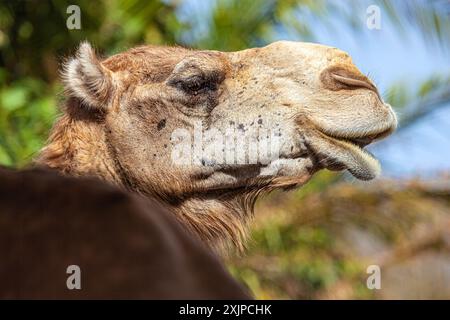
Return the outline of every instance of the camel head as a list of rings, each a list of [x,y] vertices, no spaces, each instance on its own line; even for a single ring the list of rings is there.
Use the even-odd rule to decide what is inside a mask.
[[[383,101],[375,85],[356,68],[348,54],[338,49],[316,44],[281,41],[263,47],[234,52],[199,51],[176,47],[138,47],[103,60],[99,59],[89,43],[83,43],[74,57],[65,64],[63,75],[68,98],[61,118],[55,125],[48,145],[42,150],[38,162],[72,175],[94,175],[131,190],[157,199],[170,207],[189,230],[214,247],[232,243],[240,248],[245,232],[245,225],[251,215],[255,198],[262,192],[280,188],[290,188],[303,185],[318,169],[347,170],[355,177],[362,180],[374,179],[379,173],[380,167],[376,159],[363,149],[366,145],[391,133],[396,127],[396,117],[390,106]]]

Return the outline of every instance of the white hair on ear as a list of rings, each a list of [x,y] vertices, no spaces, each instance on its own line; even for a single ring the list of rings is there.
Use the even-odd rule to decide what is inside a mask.
[[[112,85],[112,78],[111,71],[103,66],[97,57],[94,50],[88,42],[82,42],[79,47],[75,56],[63,65],[62,78],[68,95],[80,99],[83,105],[93,108],[105,108],[111,93]]]

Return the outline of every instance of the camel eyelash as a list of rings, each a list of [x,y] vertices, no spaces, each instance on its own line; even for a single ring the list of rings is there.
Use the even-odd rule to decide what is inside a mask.
[[[183,90],[189,93],[193,93],[197,94],[203,92],[207,90],[214,90],[218,87],[217,86],[215,82],[211,81],[211,79],[206,79],[202,77],[195,76],[186,79],[177,81],[177,86]]]

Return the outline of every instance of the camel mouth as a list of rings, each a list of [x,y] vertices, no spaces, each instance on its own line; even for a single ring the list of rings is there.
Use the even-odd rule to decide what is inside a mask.
[[[378,139],[379,134],[359,137],[345,138],[333,136],[318,131],[322,139],[318,142],[313,139],[310,142],[310,146],[313,156],[318,167],[334,171],[340,171],[347,170],[356,178],[360,180],[371,180],[379,176],[381,172],[381,167],[379,162],[373,154],[363,148]]]
[[[359,138],[345,139],[347,142],[355,145],[361,148],[362,149],[373,142],[374,140],[373,138],[369,137],[363,137]]]
[[[347,170],[356,178],[360,180],[371,180],[379,176],[381,172],[381,167],[379,162],[365,147],[374,142],[382,139],[394,132],[397,126],[397,121],[394,113],[391,111],[387,120],[373,125],[372,130],[350,129],[339,129],[329,130],[331,129],[315,124],[314,133],[309,137],[308,142],[310,151],[315,160],[316,165],[320,168],[335,171],[340,171]]]

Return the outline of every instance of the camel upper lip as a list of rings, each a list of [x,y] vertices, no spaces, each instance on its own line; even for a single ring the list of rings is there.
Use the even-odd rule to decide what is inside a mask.
[[[324,134],[329,137],[334,139],[348,142],[353,144],[361,148],[362,149],[373,142],[382,139],[387,136],[393,131],[392,128],[388,128],[388,129],[375,133],[361,136],[351,137],[342,136],[331,134],[321,131]]]

